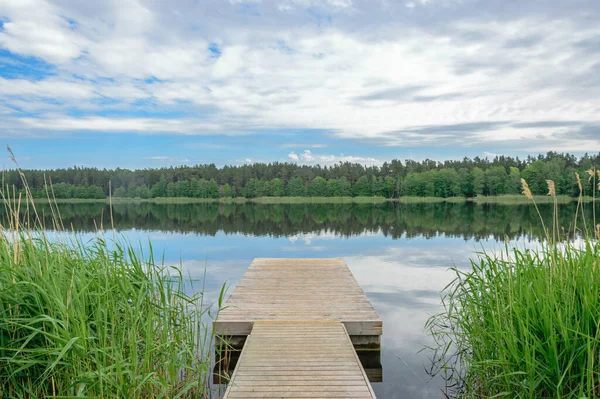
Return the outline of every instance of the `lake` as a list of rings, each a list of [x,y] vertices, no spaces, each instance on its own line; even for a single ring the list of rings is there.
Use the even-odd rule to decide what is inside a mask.
[[[431,380],[427,372],[431,352],[421,350],[432,342],[423,328],[429,316],[441,310],[440,292],[454,277],[449,267],[468,268],[476,250],[500,251],[507,241],[509,246],[529,247],[538,245],[542,230],[537,212],[532,205],[478,205],[471,203],[400,204],[396,203],[368,204],[332,204],[278,205],[205,203],[181,204],[132,203],[113,205],[112,218],[116,234],[124,237],[147,252],[151,240],[155,255],[163,255],[167,264],[180,264],[194,277],[201,278],[206,271],[206,288],[208,297],[215,299],[222,282],[227,281],[231,291],[254,257],[343,257],[383,320],[384,331],[381,356],[384,382],[373,384],[374,389],[379,398],[441,398],[443,383],[439,378]],[[84,239],[102,227],[111,234],[111,213],[109,207],[101,203],[81,203],[77,204],[60,204],[59,208],[65,227],[81,233]],[[560,205],[560,224],[568,229],[575,212],[575,203]],[[540,205],[540,211],[550,224],[552,205]],[[38,206],[47,226],[51,226],[48,207]],[[591,205],[587,205],[587,214],[591,218]]]

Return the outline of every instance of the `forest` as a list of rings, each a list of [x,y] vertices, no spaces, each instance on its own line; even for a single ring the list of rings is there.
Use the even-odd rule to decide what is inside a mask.
[[[577,196],[579,192],[576,173],[580,174],[586,195],[592,195],[597,181],[592,172],[600,162],[600,154],[577,157],[570,154],[550,152],[522,159],[498,155],[492,159],[475,157],[441,162],[427,159],[423,161],[405,160],[393,160],[378,166],[367,166],[349,162],[327,166],[277,162],[218,167],[213,164],[130,170],[126,169],[104,169],[81,167],[47,170],[21,170],[34,197],[41,198],[49,195],[59,199],[102,199],[108,196],[128,198],[149,198],[182,197],[214,199],[236,197],[254,198],[259,197],[357,197],[372,196],[395,198],[404,196],[427,197],[461,197],[492,196],[521,193],[521,178],[526,179],[534,194],[547,194],[547,180],[555,181],[557,195]],[[20,192],[25,191],[18,169],[3,172],[3,184]]]

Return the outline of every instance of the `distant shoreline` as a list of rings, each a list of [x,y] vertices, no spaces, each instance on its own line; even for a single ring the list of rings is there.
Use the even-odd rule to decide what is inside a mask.
[[[527,204],[532,202],[528,198],[522,195],[502,195],[498,196],[482,196],[473,198],[453,197],[446,198],[436,197],[411,197],[407,196],[398,198],[370,197],[291,197],[223,198],[215,199],[180,197],[164,197],[143,199],[139,198],[128,198],[118,197],[99,199],[56,199],[55,202],[61,204],[90,203],[122,204],[139,203],[177,204],[211,203],[234,204],[243,204],[247,203],[258,204],[331,204],[347,203],[378,204],[387,202],[408,203],[462,203],[471,202],[479,204]],[[534,196],[536,203],[553,203],[553,197],[546,196]],[[557,196],[557,202],[562,203],[575,202],[579,199],[567,196]],[[34,203],[48,203],[48,198],[37,198]],[[581,201],[588,202],[593,201],[593,197],[583,197]]]

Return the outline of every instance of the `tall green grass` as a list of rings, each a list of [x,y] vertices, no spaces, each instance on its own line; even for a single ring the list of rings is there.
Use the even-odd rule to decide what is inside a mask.
[[[572,231],[567,235],[556,222],[556,212],[553,221],[544,225],[547,236],[540,249],[509,249],[508,244],[502,254],[480,253],[472,262],[471,270],[452,269],[457,276],[446,290],[443,299],[444,311],[429,320],[427,326],[436,342],[432,372],[447,379],[447,397],[460,398],[544,398],[587,399],[600,398],[600,245],[592,230]],[[583,221],[576,221],[573,225],[583,225]],[[533,200],[526,186],[527,197]]]
[[[7,200],[9,192],[1,190],[9,218],[3,221],[0,230],[0,398],[64,398],[87,397],[110,398],[189,398],[208,397],[210,393],[212,334],[210,329],[211,305],[204,302],[203,287],[194,287],[194,281],[184,276],[180,268],[157,265],[151,254],[144,259],[129,244],[106,240],[101,234],[86,243],[62,231],[50,239],[41,230],[33,203]],[[58,209],[54,207],[55,226],[61,225]],[[28,208],[29,221],[19,219],[24,212],[22,208]],[[222,289],[216,308],[221,306],[223,294]]]

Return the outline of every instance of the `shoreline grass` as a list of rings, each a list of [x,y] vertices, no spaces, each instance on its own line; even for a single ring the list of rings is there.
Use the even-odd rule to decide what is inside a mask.
[[[539,251],[513,249],[500,258],[484,253],[469,272],[454,269],[457,276],[445,300],[446,313],[430,320],[428,327],[441,345],[439,354],[445,355],[439,371],[449,380],[454,388],[448,395],[454,398],[486,398],[490,397],[591,399],[600,397],[600,313],[600,263],[600,245],[588,241],[582,249],[570,244],[560,248],[550,245]]]
[[[43,235],[23,233],[10,237],[3,233],[0,237],[0,390],[7,397],[23,398],[64,397],[122,397],[138,398],[161,397],[203,397],[208,393],[211,370],[210,354],[212,338],[207,332],[209,328],[202,319],[209,310],[200,293],[187,295],[184,288],[192,282],[182,276],[181,269],[156,266],[151,258],[145,262],[127,245],[116,245],[112,250],[104,239],[97,238],[85,243],[76,241],[51,242]]]
[[[184,276],[181,267],[155,264],[151,243],[148,256],[144,257],[127,242],[106,239],[101,233],[87,242],[65,232],[55,203],[49,199],[56,233],[50,239],[44,232],[27,184],[23,182],[30,196],[22,201],[10,197],[10,189],[0,190],[7,216],[0,224],[0,398],[176,398],[209,398],[211,389],[213,337],[210,321],[221,309],[225,286],[221,289],[215,310],[211,304],[205,302],[203,282],[198,292],[193,289],[199,282]],[[28,210],[28,221],[20,218],[24,207]]]
[[[600,254],[599,231],[586,228],[577,229],[586,220],[579,221],[577,211],[572,230],[565,232],[558,222],[558,199],[555,195],[554,182],[548,180],[549,194],[554,204],[554,216],[550,225],[541,221],[546,236],[539,249],[509,249],[508,243],[501,254],[481,252],[471,261],[471,270],[452,269],[456,277],[444,291],[442,298],[444,311],[430,318],[426,326],[435,341],[431,374],[442,376],[446,381],[446,396],[450,398],[527,398],[600,399]],[[536,206],[537,198],[532,196],[527,183],[523,181],[525,198]],[[578,204],[578,211],[582,201],[580,197]]]

